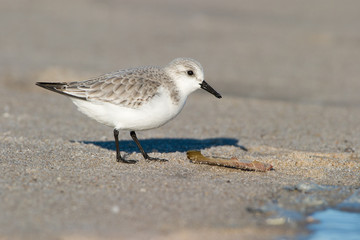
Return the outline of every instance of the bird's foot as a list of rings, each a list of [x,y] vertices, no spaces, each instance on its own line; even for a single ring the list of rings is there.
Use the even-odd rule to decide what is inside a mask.
[[[134,164],[138,162],[137,160],[126,160],[123,158],[119,158],[118,157],[117,162],[121,162],[129,164]]]
[[[167,162],[168,160],[167,159],[155,158],[154,157],[146,156],[145,159],[150,161],[154,161]]]

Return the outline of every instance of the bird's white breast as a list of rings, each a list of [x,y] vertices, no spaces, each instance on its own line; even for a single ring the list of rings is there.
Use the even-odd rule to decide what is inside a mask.
[[[185,103],[187,97],[182,97],[179,102],[175,103],[171,100],[169,91],[163,88],[159,88],[158,94],[154,97],[150,99],[148,103],[143,104],[140,108],[135,109],[113,104],[109,102],[104,102],[86,101],[73,98],[71,99],[81,112],[101,123],[119,130],[145,130],[160,127],[178,115]]]

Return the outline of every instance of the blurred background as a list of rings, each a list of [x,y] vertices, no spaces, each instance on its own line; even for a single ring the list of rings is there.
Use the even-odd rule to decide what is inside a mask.
[[[34,81],[57,81],[84,80],[88,77],[119,69],[144,65],[164,65],[176,57],[191,57],[201,62],[204,68],[206,80],[224,95],[228,95],[329,105],[350,106],[358,106],[360,101],[360,27],[360,1],[344,0],[340,1],[322,0],[307,1],[299,0],[254,1],[250,0],[214,1],[209,0],[181,1],[154,0],[150,1],[80,0],[50,1],[46,0],[0,0],[0,82],[3,88],[18,88],[39,91],[34,85]]]

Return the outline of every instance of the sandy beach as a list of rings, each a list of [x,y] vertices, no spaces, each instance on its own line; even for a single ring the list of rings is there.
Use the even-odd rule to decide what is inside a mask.
[[[253,239],[292,238],[309,233],[305,225],[314,220],[308,217],[312,212],[337,206],[353,196],[360,200],[360,80],[360,31],[358,27],[360,1],[272,1],[271,5],[266,1],[183,1],[179,2],[153,1],[31,1],[0,1],[0,134],[0,239]],[[150,162],[144,160],[127,132],[120,132],[120,147],[126,158],[140,160],[136,165],[116,163],[112,129],[95,122],[79,112],[69,99],[35,86],[35,81],[69,81],[82,80],[115,70],[144,65],[164,65],[176,57],[192,57],[203,64],[206,80],[224,97],[220,99],[200,90],[189,97],[185,107],[178,117],[161,128],[137,133],[139,140],[151,156],[166,158],[169,162]],[[266,172],[244,171],[222,167],[194,164],[187,159],[186,151],[200,149],[205,156],[254,160],[273,165],[274,170]]]

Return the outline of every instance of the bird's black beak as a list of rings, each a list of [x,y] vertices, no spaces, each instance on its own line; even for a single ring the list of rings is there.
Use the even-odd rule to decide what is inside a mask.
[[[222,96],[217,92],[206,82],[205,81],[204,79],[201,84],[200,82],[200,84],[201,88],[207,91],[212,94],[216,97],[218,98],[222,98]]]

